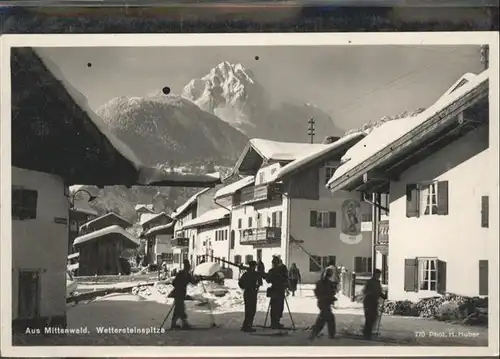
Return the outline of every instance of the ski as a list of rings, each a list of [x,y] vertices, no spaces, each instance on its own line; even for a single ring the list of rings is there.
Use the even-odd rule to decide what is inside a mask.
[[[278,332],[257,332],[249,333],[247,334],[258,336],[285,336],[289,335],[289,332],[285,331],[280,331]]]
[[[293,327],[287,327],[277,328],[273,328],[269,326],[259,325],[254,325],[254,327],[262,328],[264,329],[281,330],[299,330],[299,328]]]

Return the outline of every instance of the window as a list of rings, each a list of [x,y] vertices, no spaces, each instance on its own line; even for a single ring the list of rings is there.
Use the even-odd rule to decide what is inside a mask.
[[[419,264],[419,291],[437,291],[437,259],[419,259],[418,266]]]
[[[262,172],[260,173],[259,174],[259,183],[264,183],[265,179],[265,174],[266,173]]]
[[[437,183],[430,183],[432,184],[420,185],[420,215],[437,215]]]
[[[277,211],[272,213],[271,222],[271,226],[277,228],[281,228],[282,224],[282,211]]]
[[[316,256],[314,255],[309,257],[309,272],[320,272],[322,269],[321,265],[322,259],[320,256]]]
[[[406,217],[416,217],[430,215],[448,215],[448,181],[438,181],[424,184],[408,184],[406,187]]]
[[[12,220],[22,220],[35,219],[37,214],[37,206],[38,192],[34,190],[28,190],[26,189],[13,187],[12,192]]]
[[[241,229],[242,227],[242,220],[240,217],[238,220],[238,229]]]
[[[220,262],[223,264],[221,264],[222,268],[225,268],[226,263],[223,261],[225,261],[225,257],[222,257]]]
[[[242,255],[235,255],[234,258],[234,263],[238,265],[241,264],[242,257],[240,256]]]
[[[262,259],[262,249],[257,249],[256,254],[257,261],[261,261]]]
[[[372,258],[368,257],[355,257],[354,262],[354,272],[357,273],[371,273],[372,269]]]
[[[333,175],[335,172],[337,168],[337,166],[334,166],[328,165],[326,166],[325,167],[325,184],[327,184],[329,180],[333,177]]]
[[[479,260],[479,295],[482,296],[487,296],[488,294],[488,260]]]
[[[252,228],[253,221],[252,217],[248,217],[248,228]]]
[[[253,255],[246,255],[245,258],[245,264],[247,264],[251,261],[253,260]]]
[[[231,232],[230,245],[230,249],[234,249],[235,245],[235,232],[233,229]]]
[[[193,234],[192,239],[192,249],[196,248],[195,247],[195,237]]]
[[[489,196],[482,196],[481,199],[481,227],[484,228],[488,228],[489,226]]]
[[[446,262],[440,260],[436,258],[410,258],[405,259],[404,286],[405,291],[409,292],[428,291],[436,292],[442,294],[446,293]]]
[[[173,262],[176,263],[180,263],[180,257],[179,253],[175,253],[174,255],[173,253]]]
[[[310,211],[310,226],[312,227],[323,228],[335,228],[336,226],[336,212],[320,211]],[[281,223],[281,218],[280,221]]]
[[[224,230],[224,240],[227,240],[228,238],[228,230],[226,230],[228,229]]]

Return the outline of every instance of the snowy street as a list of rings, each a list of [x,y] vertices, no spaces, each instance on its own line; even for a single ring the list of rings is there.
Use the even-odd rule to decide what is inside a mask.
[[[340,297],[334,310],[337,322],[337,339],[331,340],[324,336],[310,344],[307,338],[308,334],[305,329],[314,323],[317,311],[314,297],[310,286],[304,285],[295,297],[288,296],[288,301],[297,330],[285,335],[278,336],[274,330],[258,328],[256,333],[252,334],[243,333],[239,330],[243,319],[243,304],[241,291],[236,289],[234,281],[226,281],[226,295],[219,297],[205,293],[202,286],[190,287],[188,292],[195,300],[186,302],[190,322],[194,327],[207,328],[215,321],[218,327],[207,330],[197,330],[200,334],[189,331],[170,331],[159,333],[160,325],[171,307],[172,299],[166,297],[170,291],[171,286],[161,285],[143,288],[138,294],[112,294],[87,303],[68,305],[68,328],[88,327],[89,334],[50,335],[33,335],[14,338],[14,345],[165,345],[198,346],[256,345],[261,346],[319,345],[323,346],[336,345],[342,346],[361,345],[447,345],[480,346],[487,345],[487,328],[468,327],[425,319],[383,316],[380,337],[371,341],[362,340],[348,335],[360,330],[364,319],[360,303],[351,303],[347,298]],[[258,311],[254,325],[264,325],[267,307],[267,299],[263,291],[259,294]],[[97,332],[97,327],[138,330],[150,330],[150,334],[105,334]],[[291,326],[290,317],[285,309],[282,323],[286,326]],[[443,338],[436,335],[449,332],[457,334]],[[209,293],[214,291],[210,284],[204,284]],[[207,298],[213,313],[212,318],[207,303]],[[170,317],[165,324],[166,329],[170,326]],[[418,333],[426,333],[425,337]]]

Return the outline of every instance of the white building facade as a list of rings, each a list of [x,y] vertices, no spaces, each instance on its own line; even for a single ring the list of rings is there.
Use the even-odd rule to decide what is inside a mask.
[[[242,175],[248,176],[240,180],[240,186],[232,183],[230,192],[222,190],[215,195],[219,200],[232,198],[231,225],[230,259],[236,263],[245,263],[251,260],[262,260],[266,268],[270,268],[272,256],[279,256],[288,267],[294,262],[301,272],[303,283],[312,283],[317,280],[322,269],[332,260],[338,265],[342,265],[351,271],[367,272],[371,254],[371,232],[361,231],[362,213],[368,210],[368,204],[361,202],[359,195],[347,192],[333,195],[324,187],[345,150],[362,137],[352,136],[332,144],[316,145],[278,142],[259,140],[252,140],[236,165],[237,171]],[[272,147],[273,151],[265,151]]]
[[[466,296],[488,296],[489,266],[495,253],[491,253],[488,239],[490,235],[490,197],[494,195],[488,181],[492,152],[490,147],[489,118],[489,75],[486,71],[479,75],[467,74],[448,90],[435,104],[416,116],[390,121],[375,129],[345,155],[349,159],[338,170],[328,184],[334,193],[340,190],[358,191],[374,194],[387,194],[389,199],[388,221],[385,225],[389,272],[388,279],[388,292],[390,300],[414,300],[450,293]]]

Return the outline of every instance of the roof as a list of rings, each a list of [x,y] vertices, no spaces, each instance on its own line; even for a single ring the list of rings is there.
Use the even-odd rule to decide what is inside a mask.
[[[223,187],[216,192],[214,198],[217,199],[226,196],[234,194],[237,191],[253,184],[255,180],[255,176],[248,176],[239,180],[224,187]]]
[[[468,82],[450,92],[448,89],[447,95],[440,98],[431,106],[424,111],[414,116],[386,122],[372,130],[367,136],[346,152],[342,159],[342,164],[335,172],[327,185],[332,190],[344,189],[348,184],[358,180],[361,176],[369,170],[382,163],[388,163],[391,159],[395,159],[400,153],[404,142],[408,146],[422,146],[425,141],[416,141],[415,130],[428,136],[437,120],[449,119],[450,110],[447,116],[438,116],[445,111],[462,102],[466,104],[479,99],[487,92],[487,87],[483,88],[483,92],[476,95],[474,91],[488,82],[489,72],[487,70],[473,78],[469,74]]]
[[[93,209],[89,208],[83,208],[75,207],[71,209],[72,211],[86,214],[90,215],[94,215],[97,216],[98,214],[98,212]]]
[[[251,172],[260,167],[263,161],[290,162],[302,157],[316,152],[327,147],[327,144],[313,144],[307,143],[285,142],[274,141],[261,139],[251,139],[245,148],[237,161],[233,171],[240,174],[255,174]]]
[[[174,172],[166,172],[144,165],[130,148],[115,136],[101,118],[91,109],[85,96],[72,86],[56,64],[47,57],[40,54],[40,50],[29,48],[13,48],[11,57],[13,98],[12,107],[17,108],[12,119],[12,137],[17,140],[12,141],[12,166],[59,175],[68,185],[77,184],[85,184],[102,186],[109,185],[146,185],[196,187],[212,186],[220,182],[220,178],[212,174],[194,174]],[[64,159],[56,155],[69,150],[74,155]],[[46,146],[52,141],[57,141],[57,146]]]
[[[140,224],[143,225],[152,221],[158,218],[163,217],[164,217],[171,220],[171,217],[166,214],[167,213],[163,212],[149,216],[143,221],[142,220]]]
[[[147,236],[151,235],[160,234],[164,231],[168,229],[173,229],[174,225],[175,222],[170,222],[170,223],[163,225],[153,227],[146,231],[142,233],[143,236]]]
[[[132,245],[136,247],[140,245],[140,240],[129,233],[121,227],[116,225],[112,225],[107,227],[76,238],[73,243],[74,246],[82,244],[94,239],[98,239],[107,236],[111,234],[117,234],[127,239],[129,246]]]
[[[202,215],[184,223],[182,227],[184,229],[189,228],[193,228],[214,223],[215,223],[225,218],[229,218],[230,212],[223,208],[217,208],[219,209],[214,209],[206,212],[202,214]]]
[[[67,256],[68,261],[69,260],[74,259],[79,257],[81,255],[77,252],[72,254],[71,254]]]
[[[176,209],[171,215],[172,219],[176,219],[186,211],[193,205],[195,204],[199,196],[206,192],[210,190],[210,188],[205,188],[192,196],[183,204]]]
[[[361,132],[352,133],[343,137],[332,143],[327,145],[323,148],[318,149],[314,152],[303,156],[283,166],[277,173],[275,179],[278,180],[297,172],[308,166],[332,156],[336,153],[341,153],[364,138],[365,134]]]
[[[119,215],[115,213],[111,212],[109,213],[108,213],[83,224],[80,228],[83,228],[91,226],[91,225],[104,220],[105,219],[111,217],[115,217],[120,221],[124,223],[124,225],[128,225],[130,226],[133,224],[132,223]]]
[[[134,206],[134,210],[137,212],[144,212],[155,213],[153,209],[153,205],[151,204],[138,204]]]

